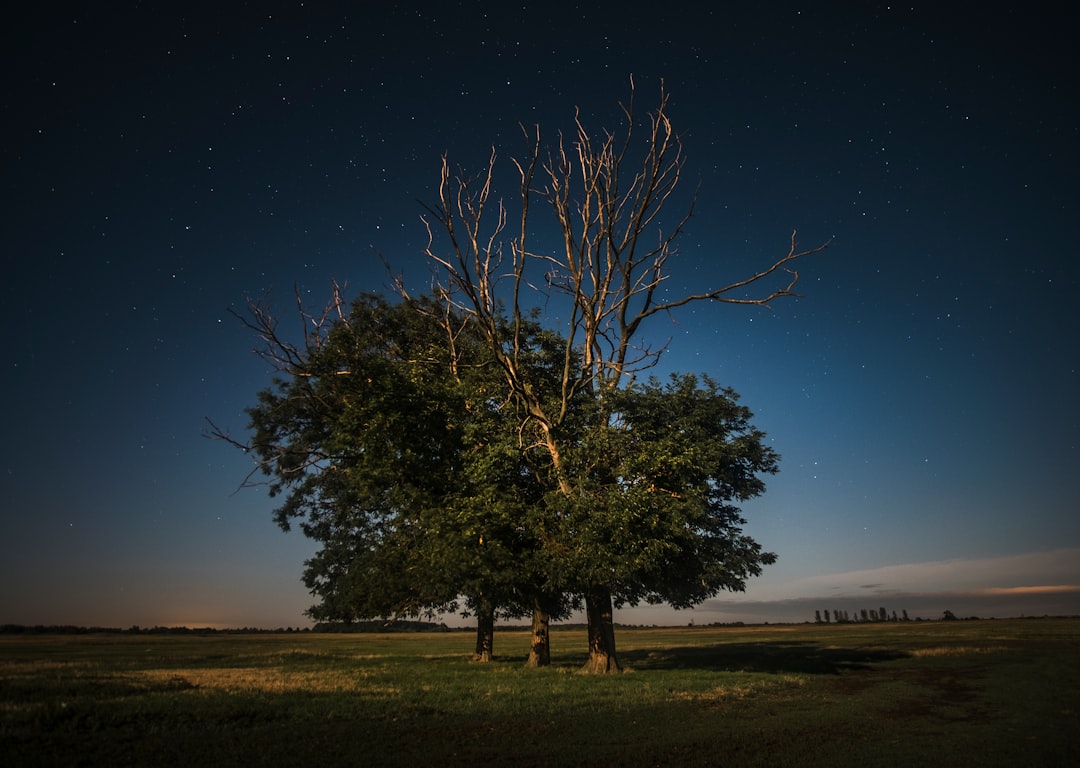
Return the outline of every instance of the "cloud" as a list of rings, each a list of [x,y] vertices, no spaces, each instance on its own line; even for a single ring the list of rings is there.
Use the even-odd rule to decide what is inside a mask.
[[[1054,595],[1059,594],[1066,595],[1080,591],[1080,586],[1074,585],[1047,585],[1045,586],[1013,587],[1009,588],[991,588],[979,591],[978,594],[993,595]]]
[[[809,576],[787,582],[751,584],[744,599],[748,601],[782,600],[800,597],[840,597],[848,595],[865,597],[867,590],[882,595],[901,593],[967,592],[991,589],[1022,589],[1042,588],[1046,585],[1080,585],[1080,547],[989,558],[958,559],[890,565],[872,569]]]

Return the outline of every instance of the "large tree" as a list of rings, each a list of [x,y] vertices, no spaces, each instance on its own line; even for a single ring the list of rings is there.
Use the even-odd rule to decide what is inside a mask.
[[[585,434],[573,422],[580,418],[582,397],[589,402],[591,424],[605,430],[620,408],[619,392],[633,382],[637,374],[655,365],[664,348],[644,345],[639,331],[648,319],[693,302],[709,301],[762,306],[795,293],[798,260],[827,246],[799,249],[793,233],[788,250],[757,271],[693,293],[675,294],[668,290],[669,260],[694,208],[691,200],[683,212],[670,215],[684,167],[682,144],[668,117],[668,94],[662,87],[658,106],[641,124],[633,106],[633,82],[630,103],[622,108],[620,130],[589,131],[578,115],[571,140],[560,136],[545,152],[539,129],[524,131],[527,142],[524,154],[511,160],[515,175],[513,196],[501,199],[494,188],[501,172],[495,152],[477,177],[455,172],[444,155],[436,202],[429,206],[427,255],[440,276],[438,290],[444,304],[470,319],[487,343],[502,373],[505,398],[517,404],[523,438],[543,455],[543,472],[555,494],[548,505],[557,520],[587,521],[590,528],[602,527],[604,519],[614,535],[633,524],[633,509],[597,500],[595,470],[587,461],[577,461]],[[594,557],[590,583],[580,586],[589,625],[589,659],[584,669],[593,672],[619,671],[612,620],[613,601],[625,585]],[[534,306],[546,306],[564,343],[558,391],[543,396],[527,363],[529,315]],[[743,566],[748,574],[769,558],[751,554]]]
[[[284,496],[274,516],[286,531],[295,523],[321,547],[305,566],[304,582],[320,601],[308,613],[319,621],[386,618],[454,608],[460,596],[478,619],[477,657],[490,660],[495,614],[520,615],[540,605],[553,612],[565,608],[558,595],[547,593],[540,577],[530,570],[539,562],[529,520],[541,503],[544,489],[517,438],[520,419],[502,393],[501,377],[488,348],[468,321],[425,297],[391,304],[377,295],[364,294],[348,305],[336,287],[327,310],[317,317],[300,310],[307,331],[300,343],[291,343],[278,332],[278,322],[263,304],[253,303],[243,321],[262,338],[261,353],[279,370],[275,379],[249,410],[251,439],[242,445],[217,428],[213,432],[251,453],[273,496]],[[539,388],[548,388],[558,366],[551,362],[551,349],[562,351],[557,339],[534,323],[528,338],[530,368]],[[530,657],[534,664],[547,662],[546,636]]]
[[[623,138],[608,130],[595,139],[579,119],[570,149],[561,137],[550,151],[542,153],[539,129],[529,134],[525,156],[514,160],[517,209],[494,197],[496,155],[477,178],[455,175],[444,157],[437,202],[429,208],[427,254],[436,268],[435,297],[413,298],[402,279],[398,305],[367,295],[349,309],[339,291],[318,318],[300,309],[307,331],[298,347],[283,340],[270,313],[256,303],[248,324],[264,339],[264,354],[284,373],[251,410],[252,451],[274,494],[287,493],[276,514],[283,528],[295,520],[324,547],[308,562],[304,580],[321,601],[311,612],[320,617],[348,618],[448,608],[461,594],[478,617],[478,656],[490,656],[494,612],[533,613],[533,664],[545,663],[550,615],[583,603],[587,611],[590,672],[619,671],[611,612],[615,605],[646,601],[691,606],[722,589],[738,589],[776,557],[744,535],[737,503],[763,492],[761,474],[775,471],[776,459],[731,391],[689,375],[637,384],[637,375],[656,365],[664,348],[642,344],[639,329],[653,316],[699,300],[762,306],[795,293],[796,261],[827,246],[799,250],[793,233],[788,251],[755,273],[700,292],[676,296],[667,290],[668,263],[692,209],[671,219],[667,214],[683,169],[681,144],[667,116],[668,97],[662,89],[659,105],[645,122],[642,142],[632,104],[622,110]]]

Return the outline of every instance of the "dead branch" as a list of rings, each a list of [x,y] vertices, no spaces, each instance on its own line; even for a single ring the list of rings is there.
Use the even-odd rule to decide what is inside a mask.
[[[297,376],[307,375],[306,369],[311,353],[321,348],[331,327],[336,323],[348,324],[348,306],[345,296],[346,286],[332,280],[330,297],[319,312],[312,312],[305,307],[299,286],[294,286],[294,296],[303,344],[298,345],[290,341],[278,330],[279,318],[270,310],[268,295],[246,302],[246,314],[230,308],[229,312],[247,329],[253,332],[260,343],[253,350],[259,357],[270,364],[275,370]]]
[[[542,154],[539,128],[522,131],[527,143],[523,156],[511,160],[520,180],[516,203],[520,208],[515,233],[508,230],[510,216],[504,201],[493,196],[496,156],[493,151],[483,171],[474,178],[451,174],[448,158],[442,159],[437,206],[429,206],[422,219],[428,235],[426,253],[437,274],[437,293],[452,310],[476,322],[504,371],[509,393],[523,411],[523,428],[532,424],[557,470],[560,460],[556,434],[576,394],[589,387],[600,396],[656,364],[668,346],[650,347],[636,339],[643,321],[700,300],[766,306],[781,298],[794,295],[799,276],[794,262],[828,248],[829,242],[800,251],[793,231],[788,252],[756,273],[717,288],[668,299],[661,296],[677,241],[695,211],[696,191],[683,212],[672,219],[667,214],[682,179],[685,162],[682,142],[668,115],[669,95],[662,82],[658,105],[643,123],[644,139],[638,139],[632,78],[629,101],[619,105],[625,130],[591,133],[576,110],[572,140],[561,135],[546,156]],[[558,296],[565,319],[561,327],[566,343],[560,404],[541,403],[520,356],[523,350],[522,322],[531,308],[530,294],[545,306]],[[537,200],[551,213],[559,239],[556,247],[539,247],[532,242],[543,227],[531,218]],[[504,301],[511,331],[507,339],[500,316],[500,301]],[[779,288],[774,281],[778,275],[785,278]]]

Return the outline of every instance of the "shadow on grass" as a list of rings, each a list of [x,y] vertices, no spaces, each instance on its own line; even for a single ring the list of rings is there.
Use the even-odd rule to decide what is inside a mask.
[[[908,653],[892,650],[825,647],[811,642],[791,641],[720,644],[706,646],[691,646],[656,649],[636,649],[619,652],[620,661],[625,665],[638,670],[661,669],[700,669],[771,673],[838,674],[844,671],[866,669],[871,664],[909,658]]]

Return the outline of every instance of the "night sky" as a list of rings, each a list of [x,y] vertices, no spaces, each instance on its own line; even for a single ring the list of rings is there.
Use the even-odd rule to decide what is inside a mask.
[[[389,291],[384,257],[419,291],[428,283],[421,201],[434,199],[442,153],[466,169],[480,169],[494,145],[503,162],[525,148],[517,125],[540,123],[548,143],[571,128],[575,106],[595,131],[615,127],[633,75],[641,113],[654,104],[664,77],[687,156],[685,200],[700,183],[696,210],[671,266],[671,291],[729,283],[785,253],[793,229],[806,247],[833,238],[830,249],[801,265],[800,298],[764,309],[696,304],[648,326],[649,339],[672,341],[658,371],[704,372],[738,391],[783,459],[766,495],[745,506],[749,533],[781,559],[741,595],[722,595],[690,612],[657,608],[617,611],[616,620],[637,623],[812,620],[815,609],[884,607],[916,616],[1080,614],[1080,321],[1080,263],[1075,248],[1080,156],[1076,46],[1062,4],[1034,3],[990,12],[986,4],[713,4],[588,3],[254,4],[224,11],[194,4],[110,3],[70,13],[42,4],[3,33],[2,248],[5,422],[0,450],[0,623],[300,627],[312,602],[299,577],[314,543],[275,527],[264,489],[240,489],[251,459],[204,436],[206,416],[242,437],[247,407],[271,376],[231,311],[264,294],[289,324],[295,286],[317,306],[335,278],[353,291]]]

